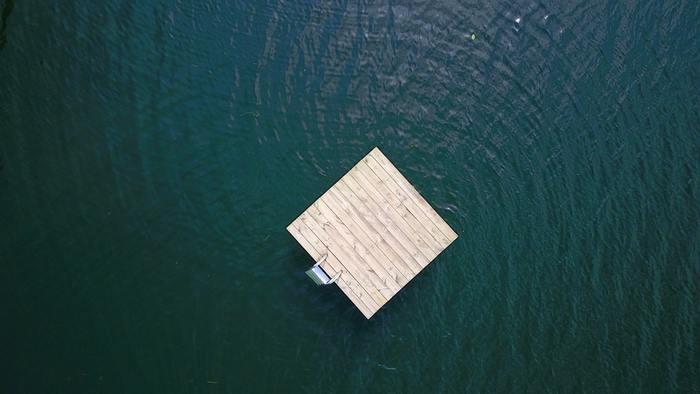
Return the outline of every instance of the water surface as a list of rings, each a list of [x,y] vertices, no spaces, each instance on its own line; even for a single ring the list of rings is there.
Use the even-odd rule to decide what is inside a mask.
[[[1,391],[6,393],[195,392],[700,392],[700,215],[700,3],[688,1],[570,2],[475,2],[103,1],[53,2],[0,0],[0,262],[0,318],[4,340]],[[285,230],[285,226],[374,146],[379,146],[461,237],[369,322],[334,288],[316,288],[302,273],[312,261]]]

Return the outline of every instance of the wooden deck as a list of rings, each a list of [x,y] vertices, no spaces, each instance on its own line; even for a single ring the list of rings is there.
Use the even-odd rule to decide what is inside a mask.
[[[368,319],[458,237],[451,228],[419,194],[377,147],[375,148],[286,228],[315,261],[327,253],[327,259],[321,266],[331,277],[341,272],[336,284]]]

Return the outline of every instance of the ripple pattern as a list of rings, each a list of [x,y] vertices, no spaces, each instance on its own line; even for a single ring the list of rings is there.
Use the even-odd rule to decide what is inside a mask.
[[[700,392],[700,281],[700,71],[700,4],[695,2],[553,2],[357,1],[252,1],[52,2],[0,0],[0,262],[0,315],[7,344],[2,392],[231,392]],[[459,240],[373,319],[367,322],[339,292],[313,287],[302,273],[311,262],[283,228],[373,146],[379,146],[458,232]]]

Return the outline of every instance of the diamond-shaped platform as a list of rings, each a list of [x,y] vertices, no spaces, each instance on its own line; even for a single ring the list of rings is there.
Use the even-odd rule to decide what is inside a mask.
[[[457,235],[385,156],[378,148],[375,148],[286,228],[311,256],[317,261],[324,253],[329,255],[321,266],[331,277],[341,272],[336,284],[368,319],[457,238]]]

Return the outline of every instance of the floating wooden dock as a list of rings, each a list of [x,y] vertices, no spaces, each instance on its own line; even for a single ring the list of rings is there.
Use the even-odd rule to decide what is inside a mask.
[[[342,273],[335,283],[368,319],[456,239],[457,235],[385,156],[378,148],[375,148],[286,228],[290,233],[315,260],[319,260],[325,253],[329,256],[320,266],[331,276]]]

